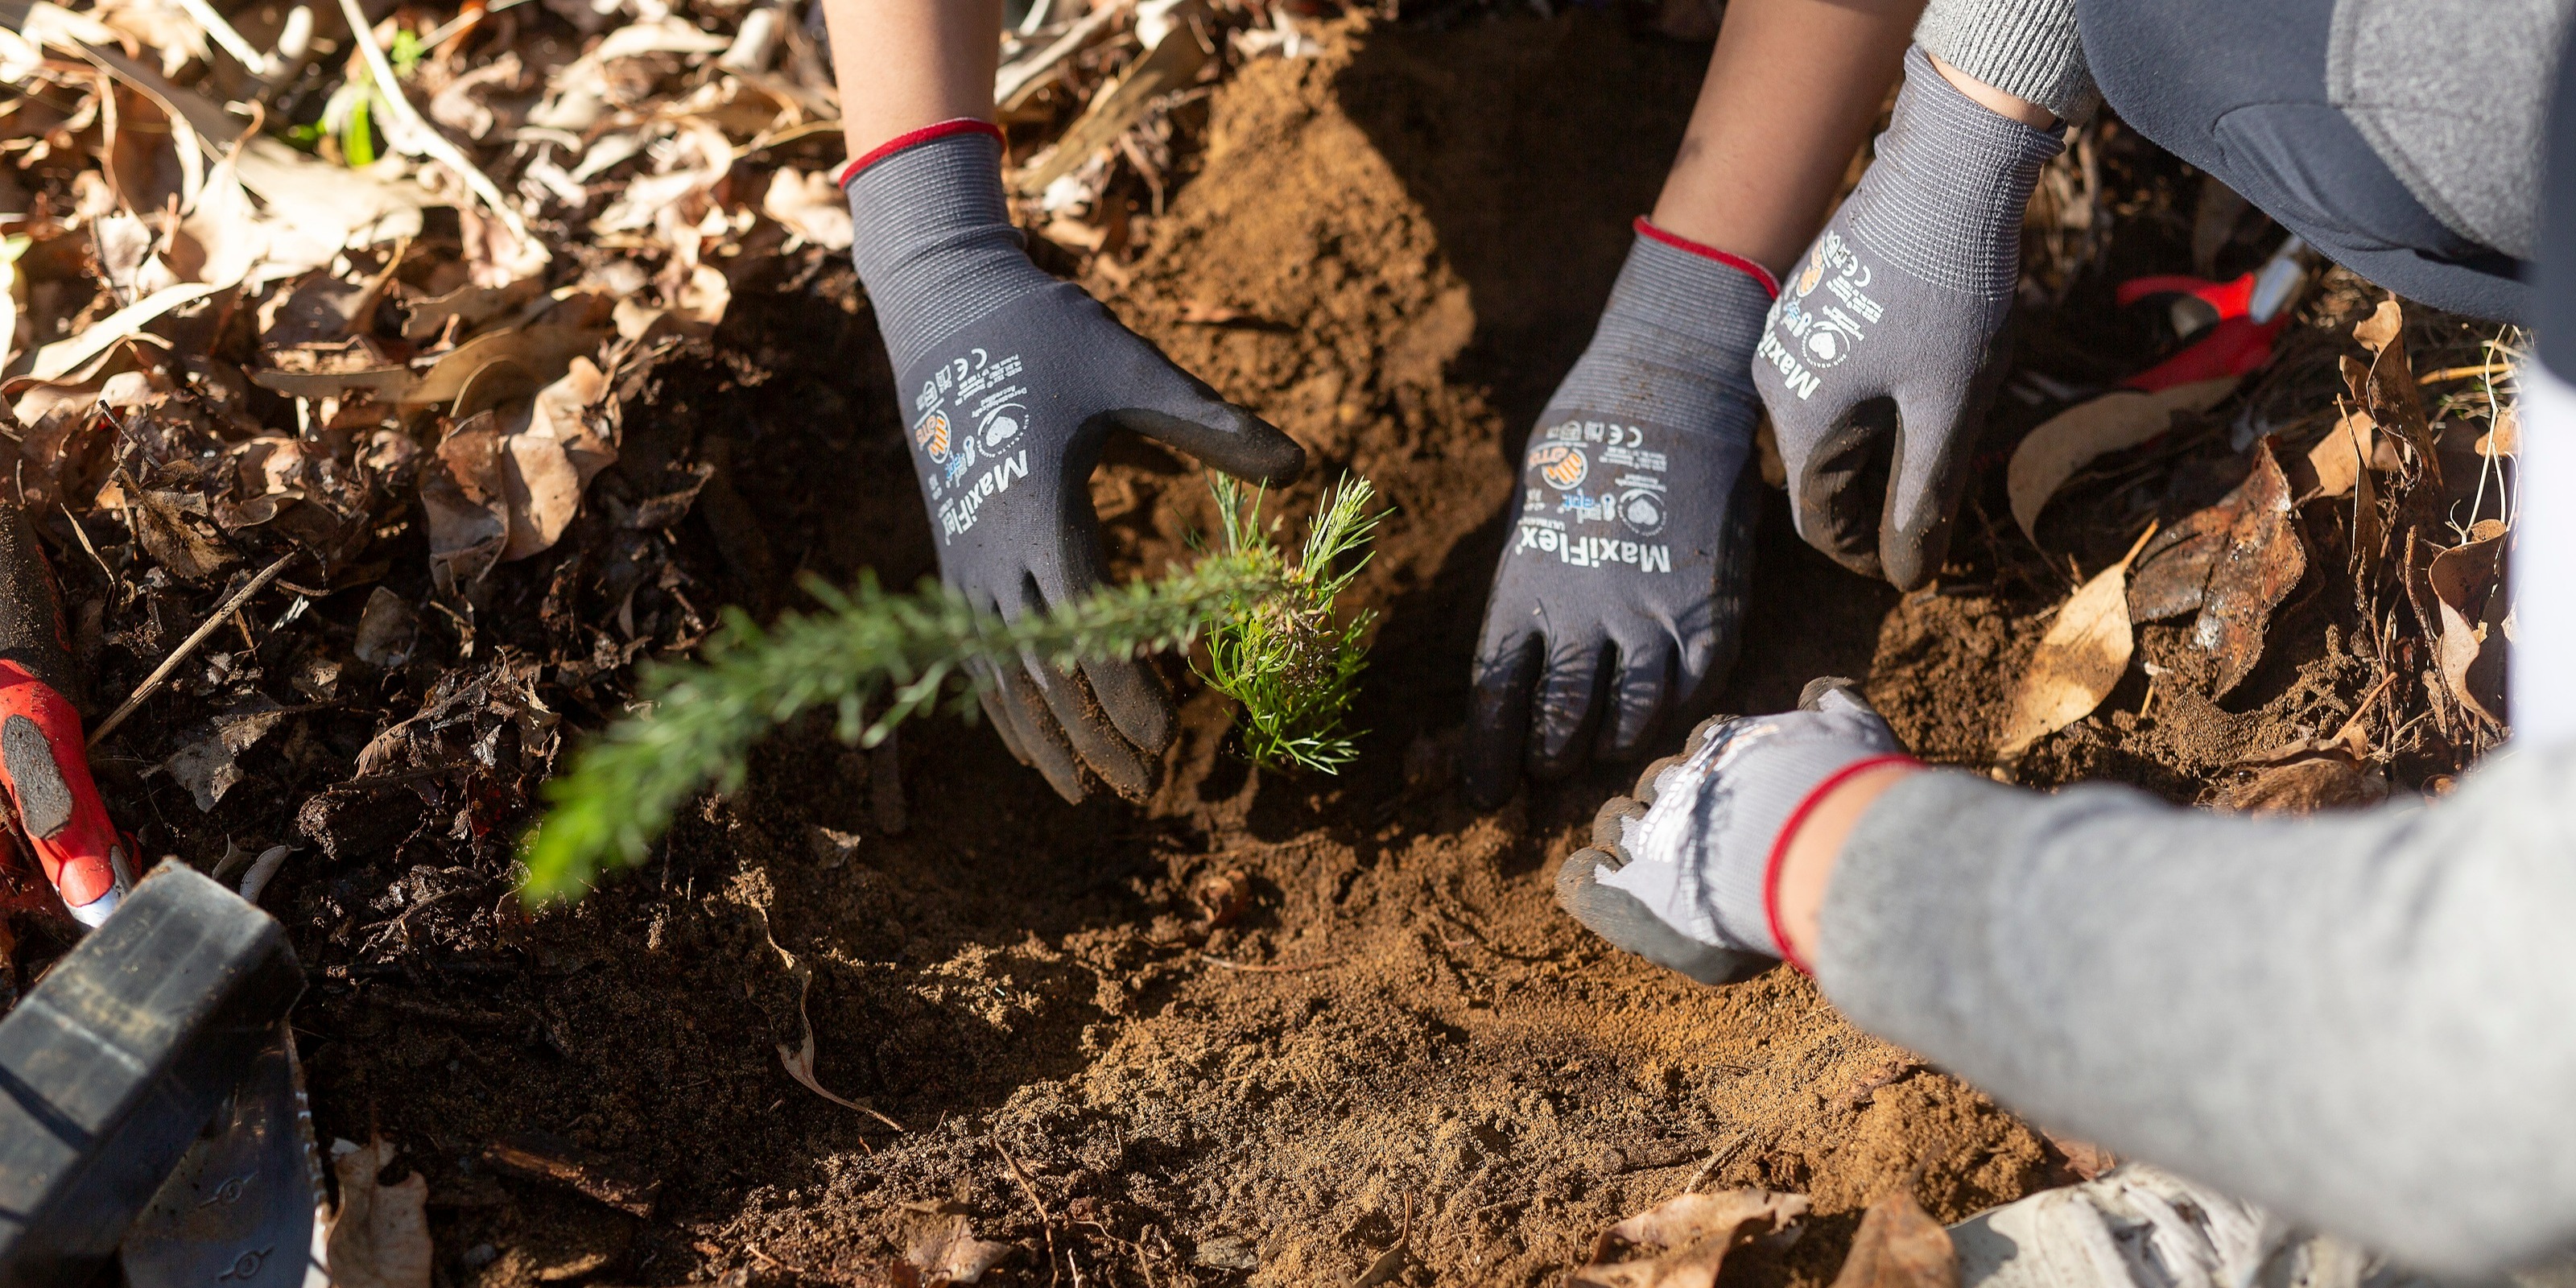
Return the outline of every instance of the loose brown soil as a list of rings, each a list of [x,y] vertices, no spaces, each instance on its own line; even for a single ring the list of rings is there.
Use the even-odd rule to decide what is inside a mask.
[[[1866,1203],[1894,1186],[1951,1220],[2063,1177],[2061,1156],[1982,1095],[1851,1028],[1793,971],[1705,989],[1609,948],[1554,909],[1550,874],[1631,769],[1599,768],[1480,815],[1451,786],[1471,648],[1520,435],[1576,353],[1677,142],[1707,49],[1635,37],[1605,14],[1550,19],[1352,29],[1311,60],[1256,60],[1208,101],[1199,171],[1138,221],[1142,258],[1092,270],[1088,284],[1187,367],[1295,433],[1321,466],[1285,499],[1292,525],[1339,470],[1365,474],[1394,506],[1358,596],[1383,614],[1363,708],[1364,756],[1340,779],[1255,774],[1226,752],[1223,702],[1198,692],[1157,797],[1065,806],[984,729],[937,721],[905,731],[899,766],[911,827],[893,836],[871,803],[869,760],[813,728],[772,739],[741,789],[684,817],[659,858],[569,909],[520,918],[501,878],[520,801],[345,804],[398,815],[388,840],[297,860],[274,888],[318,985],[299,1014],[323,1134],[390,1137],[429,1179],[441,1283],[880,1283],[916,1238],[953,1220],[1019,1249],[987,1283],[1345,1283],[1405,1239],[1404,1282],[1540,1284],[1579,1262],[1602,1225],[1700,1183],[1803,1191],[1819,1213],[1796,1244],[1730,1262],[1730,1285],[1825,1283]],[[667,570],[636,564],[645,533],[588,529],[493,592],[484,639],[616,654],[610,616],[792,604],[794,573],[909,583],[932,569],[871,318],[846,266],[810,258],[741,289],[712,349],[663,363],[628,408],[619,486],[640,497],[685,462],[715,464]],[[1901,599],[1805,550],[1774,497],[1764,518],[1745,660],[1725,699],[1735,709],[1777,709],[1816,673],[1858,674],[1926,755],[1983,765],[2007,684],[2069,584],[1980,499],[1943,587]],[[2320,608],[2289,609],[2288,646],[2225,711],[2139,719],[2140,688],[2034,753],[2026,778],[2120,777],[2189,800],[2261,732],[2316,724],[2350,696]],[[1214,520],[1194,465],[1134,445],[1115,450],[1093,487],[1122,575],[1158,571]],[[528,1129],[563,1137],[662,1187],[649,1219],[483,1167],[486,1143]],[[2113,131],[2101,146],[2121,208],[2112,259],[2173,266],[2181,169]],[[2074,318],[2026,350],[2062,380],[2099,380],[2142,364],[2153,336],[2109,315],[2098,271],[2053,317]],[[127,776],[110,785],[128,810],[147,793],[188,857],[211,865],[234,823],[295,808],[283,794],[199,820],[184,794]],[[798,1086],[780,1060],[801,1034],[800,994],[822,1084],[901,1121],[900,1133]],[[577,726],[611,715],[617,695],[558,665],[542,681]],[[1252,897],[1239,921],[1210,928],[1192,891],[1239,872]],[[2118,534],[2069,542],[2089,571],[2117,555]],[[469,702],[453,743],[480,746]],[[2036,418],[2008,405],[1999,440]]]

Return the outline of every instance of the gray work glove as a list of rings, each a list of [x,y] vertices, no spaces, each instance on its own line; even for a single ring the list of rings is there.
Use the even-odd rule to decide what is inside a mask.
[[[1715,717],[1692,730],[1681,755],[1655,761],[1639,776],[1635,797],[1613,797],[1595,816],[1592,846],[1565,860],[1555,881],[1557,901],[1576,919],[1614,944],[1707,984],[1743,978],[1788,954],[1774,923],[1771,887],[1786,831],[1824,791],[1862,770],[1890,763],[1911,763],[1888,725],[1845,680],[1828,678],[1809,683],[1797,711],[1765,717]]]
[[[2005,362],[2004,327],[2019,277],[2019,225],[2039,172],[2062,148],[2060,132],[2036,130],[1980,106],[1949,85],[1918,46],[1907,54],[1904,85],[1871,166],[1820,235],[1773,308],[1753,369],[1785,465],[1797,529],[1806,541],[1853,570],[1911,590],[1938,574],[1980,426]],[[1888,470],[1884,499],[1860,481],[1884,460]],[[1889,399],[1894,404],[1893,446],[1883,413]]]
[[[1194,456],[1210,466],[1262,484],[1289,484],[1303,469],[1303,449],[1278,430],[1180,370],[1077,287],[1054,279],[1031,263],[1010,220],[999,178],[999,133],[981,122],[953,122],[901,138],[852,164],[843,175],[855,222],[854,257],[891,358],[943,579],[976,606],[1012,620],[1078,599],[1100,584],[1102,559],[1088,481],[1106,434],[1123,427]],[[1071,674],[1033,655],[982,679],[983,706],[1015,757],[1038,768],[1067,801],[1083,798],[1082,766],[1131,800],[1151,793],[1175,730],[1175,708],[1162,680],[1142,659],[1088,660]]]
[[[1749,377],[1750,355],[1775,286],[1760,267],[1674,237],[1639,219],[1636,238],[1590,346],[1556,392],[1528,441],[1516,515],[1496,572],[1476,656],[1472,726],[1464,766],[1469,795],[1489,807],[1509,797],[1523,764],[1542,777],[1571,772],[1596,743],[1605,757],[1632,757],[1668,724],[1703,711],[1735,658],[1758,495],[1739,485],[1752,447],[1756,405]]]

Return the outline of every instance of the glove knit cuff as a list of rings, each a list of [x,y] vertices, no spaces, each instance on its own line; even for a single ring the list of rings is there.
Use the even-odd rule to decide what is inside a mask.
[[[1012,224],[1000,179],[999,133],[983,122],[947,122],[902,136],[844,167],[844,182],[854,221],[853,260],[874,309],[895,370],[901,373],[951,335],[1020,297],[1055,280],[1028,260],[1022,236]]]
[[[1551,399],[1550,414],[1569,409],[1686,432],[1714,434],[1738,445],[1751,444],[1756,397],[1750,375],[1752,354],[1777,285],[1759,265],[1688,243],[1642,220],[1588,350]]]
[[[1877,137],[1872,165],[1846,206],[1851,234],[1894,267],[1934,285],[1984,299],[2009,298],[2019,280],[2019,226],[2041,169],[2063,149],[2063,129],[2042,131],[2004,117],[1972,101],[1945,80],[1919,45],[1907,52],[1904,82],[1887,131]]]

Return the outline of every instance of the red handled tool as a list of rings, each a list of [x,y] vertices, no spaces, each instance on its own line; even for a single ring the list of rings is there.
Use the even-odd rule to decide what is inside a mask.
[[[2148,276],[2129,280],[2117,288],[2116,301],[2123,308],[2157,296],[2188,297],[2215,311],[2218,319],[2177,352],[2144,371],[2121,381],[2123,387],[2148,391],[2249,373],[2269,361],[2275,340],[2290,320],[2291,309],[2308,278],[2303,240],[2294,234],[2258,269],[2223,284],[2185,275]]]
[[[0,504],[0,781],[40,867],[74,918],[94,928],[113,912],[135,879],[132,846],[111,823],[90,774],[79,714],[69,694],[78,691],[58,591],[26,516],[14,505]]]

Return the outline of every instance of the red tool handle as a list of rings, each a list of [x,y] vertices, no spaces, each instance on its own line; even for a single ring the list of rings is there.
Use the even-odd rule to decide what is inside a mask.
[[[79,682],[56,584],[30,522],[18,506],[0,503],[0,783],[44,874],[75,918],[92,927],[104,921],[136,878],[132,847],[113,827],[93,782],[75,696]]]
[[[2123,282],[2114,293],[2117,304],[2125,308],[2157,295],[2182,295],[2196,298],[2212,306],[2222,319],[2246,317],[2250,312],[2258,275],[2249,272],[2229,282],[2215,282],[2184,275],[2161,275],[2136,278]]]
[[[2122,381],[2122,387],[2150,391],[2249,373],[2263,365],[2270,357],[2273,342],[2290,318],[2287,309],[2269,322],[2258,323],[2242,315],[2224,319],[2186,347],[2156,365]]]

